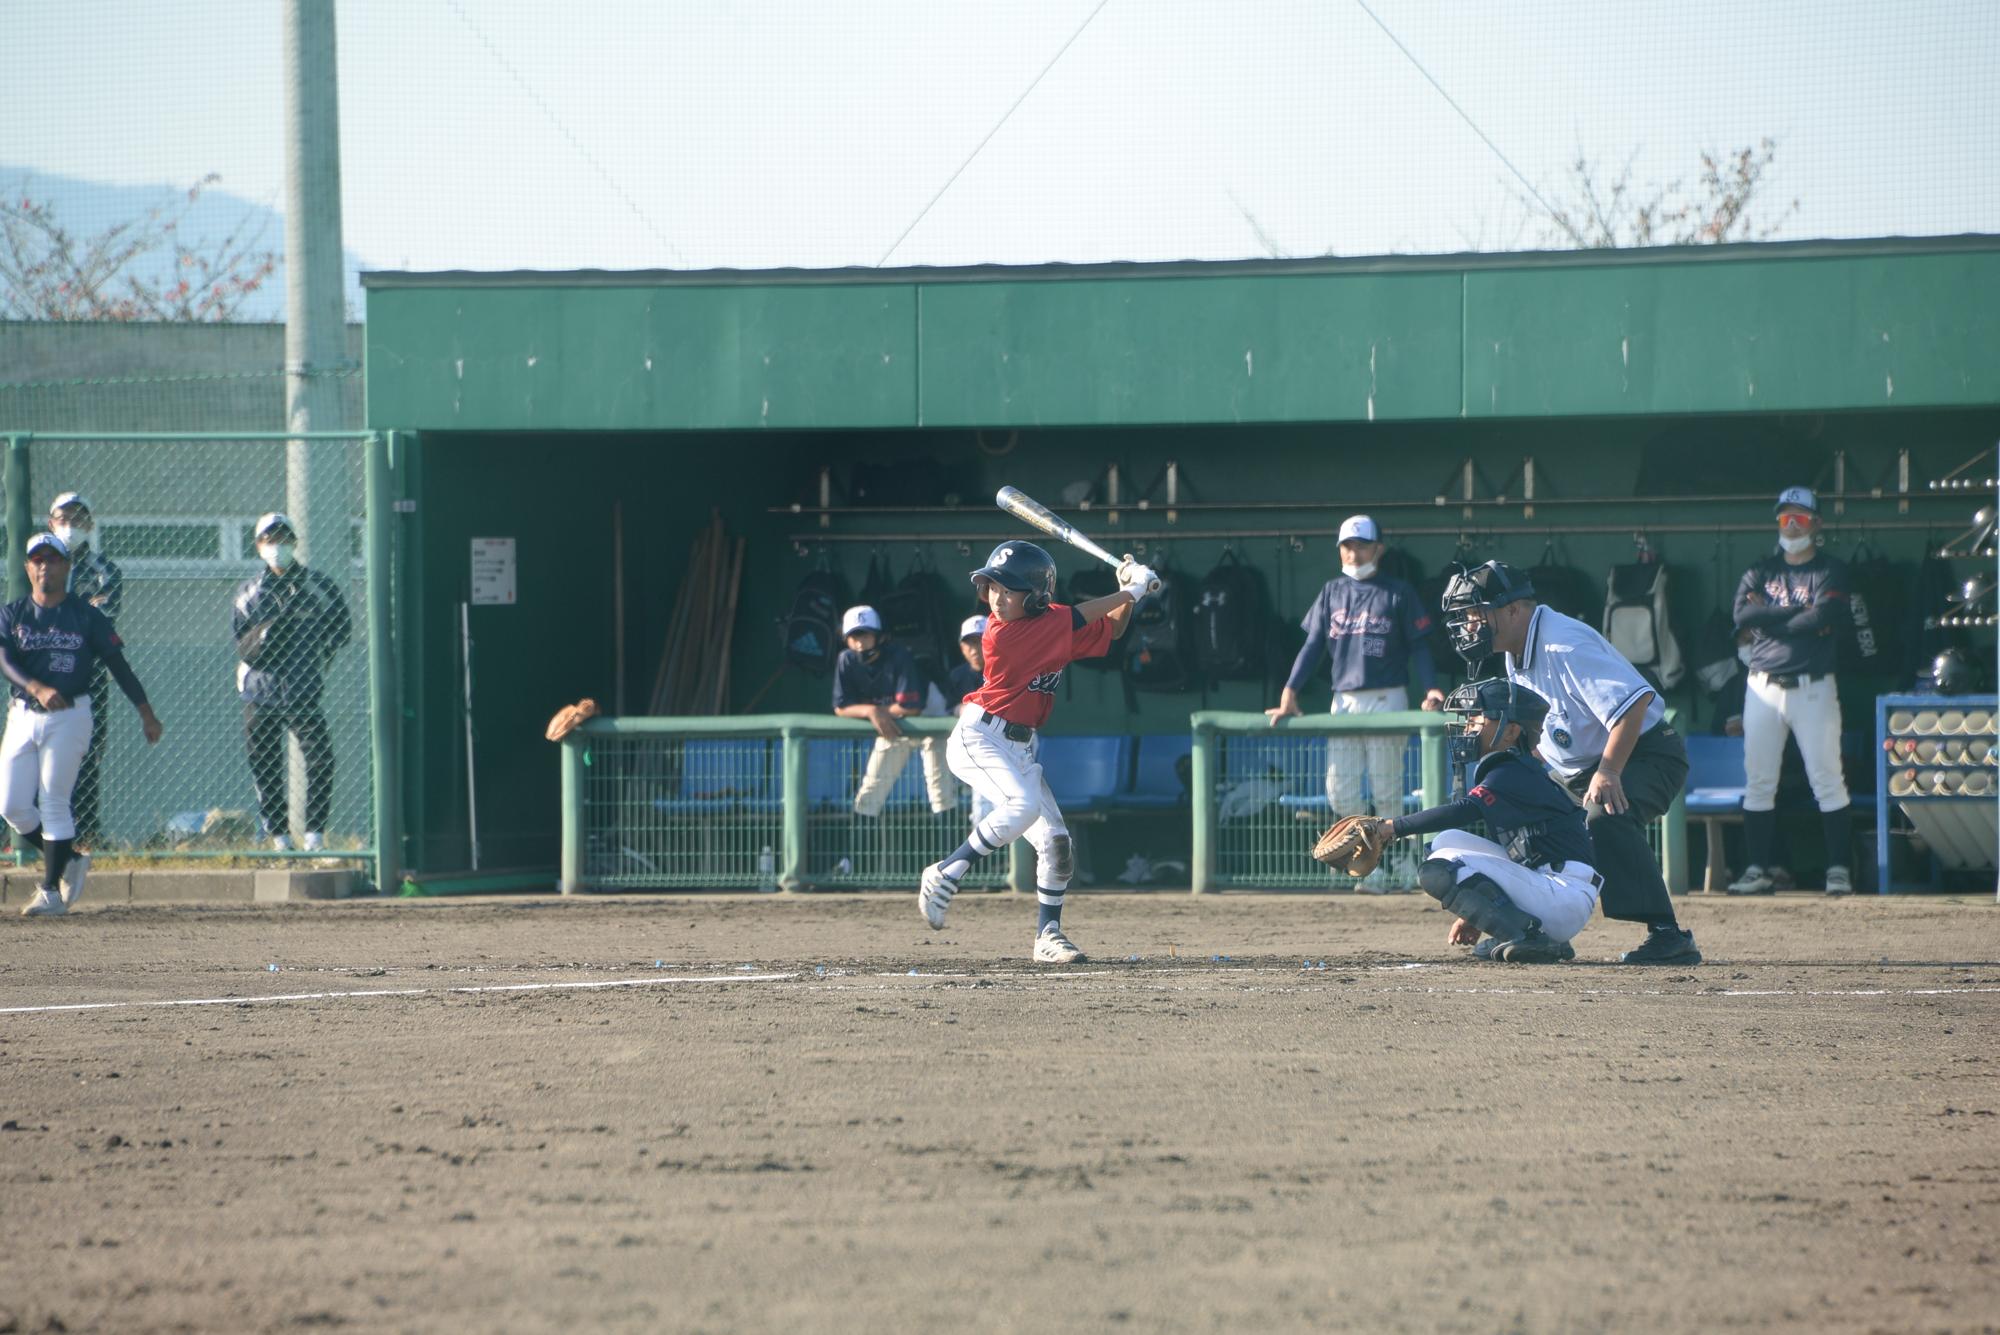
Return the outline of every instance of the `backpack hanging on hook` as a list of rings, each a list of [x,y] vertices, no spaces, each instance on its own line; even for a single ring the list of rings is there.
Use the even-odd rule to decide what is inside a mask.
[[[1613,567],[1607,580],[1602,632],[1612,645],[1661,690],[1671,689],[1681,681],[1686,669],[1669,614],[1669,580],[1667,567],[1647,548],[1646,559]]]

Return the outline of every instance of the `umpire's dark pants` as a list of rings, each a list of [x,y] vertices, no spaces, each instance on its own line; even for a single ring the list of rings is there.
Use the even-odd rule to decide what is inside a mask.
[[[1606,918],[1649,924],[1675,921],[1676,915],[1656,857],[1647,842],[1645,826],[1665,813],[1683,789],[1689,766],[1685,744],[1677,732],[1663,721],[1640,737],[1620,776],[1629,809],[1614,815],[1595,802],[1584,802],[1586,822],[1594,847],[1596,870],[1604,879],[1599,902]],[[1598,767],[1594,764],[1567,781],[1570,792],[1581,802]]]
[[[246,741],[253,781],[263,823],[272,835],[290,833],[285,736],[288,731],[297,736],[303,755],[307,786],[305,832],[325,832],[330,814],[335,759],[324,715],[317,705],[283,707],[246,704],[244,712]]]

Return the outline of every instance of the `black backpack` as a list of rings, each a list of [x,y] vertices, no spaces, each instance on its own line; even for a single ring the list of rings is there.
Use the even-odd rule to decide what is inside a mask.
[[[1888,640],[1899,602],[1908,597],[1908,583],[1905,574],[1864,539],[1846,560],[1850,581],[1848,590],[1849,622],[1837,639],[1837,671],[1844,675],[1884,673],[1889,667]]]
[[[1231,549],[1225,549],[1220,561],[1200,580],[1191,601],[1194,667],[1206,681],[1235,680],[1261,680],[1265,673],[1269,607],[1262,578],[1255,568],[1242,564]]]
[[[949,594],[942,578],[933,566],[921,559],[875,603],[886,631],[908,649],[932,682],[943,682],[957,656],[946,657],[946,644],[953,641],[946,628]]]
[[[1073,575],[1068,582],[1065,601],[1073,607],[1116,592],[1118,588],[1116,573],[1109,566],[1094,563]],[[1127,637],[1112,641],[1105,656],[1073,660],[1072,666],[1079,669],[1100,670],[1117,670],[1121,668],[1129,639],[1129,632]]]
[[[830,673],[842,646],[839,635],[839,617],[848,604],[849,592],[845,581],[833,570],[822,568],[809,573],[797,585],[790,608],[780,622],[783,650],[786,662],[812,675],[824,676]]]
[[[1179,573],[1160,568],[1161,588],[1132,611],[1130,627],[1126,635],[1125,679],[1134,688],[1152,691],[1176,692],[1188,689],[1192,683],[1189,625],[1187,602],[1188,583]]]

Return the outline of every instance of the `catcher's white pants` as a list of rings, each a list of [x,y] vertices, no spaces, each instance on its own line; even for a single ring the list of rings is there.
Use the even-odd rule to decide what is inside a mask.
[[[1406,788],[1402,768],[1408,740],[1401,734],[1384,734],[1358,739],[1339,736],[1329,737],[1327,744],[1326,794],[1335,817],[1364,813],[1362,789],[1364,766],[1373,795],[1373,814],[1390,818],[1405,811]],[[1335,693],[1330,711],[1334,715],[1379,713],[1408,709],[1407,688],[1397,687]]]
[[[14,830],[27,833],[43,827],[47,839],[70,839],[76,832],[71,801],[78,770],[90,743],[92,708],[89,695],[81,695],[67,709],[47,712],[31,709],[18,699],[11,702],[4,734],[0,739],[0,810]]]
[[[1765,673],[1750,673],[1742,712],[1746,782],[1743,810],[1760,812],[1774,810],[1786,737],[1796,737],[1817,804],[1822,812],[1838,811],[1850,803],[1841,760],[1841,718],[1835,677],[1828,675],[1789,689],[1774,684]]]
[[[1533,870],[1513,861],[1498,843],[1460,830],[1446,830],[1434,836],[1427,857],[1448,859],[1460,865],[1458,881],[1476,872],[1499,884],[1519,910],[1540,920],[1546,936],[1566,942],[1587,925],[1598,901],[1598,888],[1590,879],[1595,871],[1587,864],[1573,861]]]
[[[957,805],[957,793],[947,767],[944,739],[934,736],[915,737],[907,734],[895,740],[876,737],[852,806],[856,813],[868,817],[880,817],[891,792],[913,753],[921,753],[930,808],[935,814],[949,811]],[[923,717],[942,716],[947,713],[941,692],[933,684]]]
[[[1037,884],[1042,902],[1060,904],[1074,871],[1071,841],[1064,818],[1038,762],[1039,734],[1027,743],[1006,739],[1002,721],[982,722],[978,712],[964,714],[948,738],[947,755],[951,771],[973,789],[976,811],[981,800],[990,806],[990,814],[975,822],[974,833],[988,847],[998,850],[1019,837],[1026,837],[1037,853]]]

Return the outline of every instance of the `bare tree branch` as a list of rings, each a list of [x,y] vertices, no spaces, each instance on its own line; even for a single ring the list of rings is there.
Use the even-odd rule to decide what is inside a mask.
[[[1517,192],[1530,221],[1538,225],[1538,243],[1550,249],[1587,249],[1700,244],[1769,239],[1780,231],[1801,206],[1796,197],[1773,215],[1758,218],[1765,175],[1775,156],[1776,142],[1767,136],[1756,145],[1725,154],[1702,151],[1694,191],[1685,193],[1681,180],[1635,187],[1632,179],[1637,149],[1612,178],[1581,152],[1570,167],[1567,190],[1548,191],[1548,203]]]

